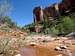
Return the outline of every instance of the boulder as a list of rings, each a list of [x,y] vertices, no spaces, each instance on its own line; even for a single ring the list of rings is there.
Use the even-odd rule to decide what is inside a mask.
[[[58,51],[62,51],[62,49],[60,47],[56,46],[54,50]]]
[[[59,47],[62,49],[67,49],[67,46],[63,45]]]
[[[72,32],[67,35],[65,36],[68,37],[75,37],[75,32]]]

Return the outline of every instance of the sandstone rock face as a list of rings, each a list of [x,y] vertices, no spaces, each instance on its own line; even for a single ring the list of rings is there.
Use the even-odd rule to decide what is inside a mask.
[[[43,14],[42,17],[44,17],[48,18],[48,20],[53,19],[53,20],[58,18],[60,14],[61,15],[67,15],[65,14],[69,15],[67,14],[72,11],[75,12],[75,0],[63,0],[58,4],[53,4],[52,6],[48,6],[43,9],[42,10]],[[41,7],[36,7],[33,9],[33,13],[35,21],[35,22],[40,23],[38,22],[42,22],[40,15],[41,17]],[[44,15],[45,15],[46,16],[44,16]],[[44,20],[44,19],[43,18],[43,20]]]

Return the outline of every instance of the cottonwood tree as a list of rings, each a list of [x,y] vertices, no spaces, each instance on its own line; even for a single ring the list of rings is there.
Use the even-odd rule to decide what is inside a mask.
[[[2,20],[2,18],[6,16],[7,14],[8,16],[8,14],[11,10],[11,6],[9,2],[9,0],[0,0],[0,23]]]

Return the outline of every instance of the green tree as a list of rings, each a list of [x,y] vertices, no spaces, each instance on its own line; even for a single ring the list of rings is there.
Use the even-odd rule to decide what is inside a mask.
[[[11,28],[16,27],[17,27],[16,23],[12,21],[10,17],[9,16],[5,16],[4,18],[3,16],[3,21],[6,25],[7,23],[7,26]]]
[[[66,15],[63,19],[63,23],[64,31],[66,31],[68,33],[74,31],[75,29],[74,25],[75,25],[74,21],[68,16],[67,18]]]

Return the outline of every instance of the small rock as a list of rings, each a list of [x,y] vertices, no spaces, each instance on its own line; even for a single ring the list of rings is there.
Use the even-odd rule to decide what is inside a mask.
[[[63,50],[59,47],[55,47],[54,51],[55,50],[57,51],[61,51]]]
[[[63,45],[64,46],[60,46],[61,49],[67,49],[67,46]]]
[[[28,45],[33,46],[35,46],[38,45],[34,42],[32,42]]]
[[[14,55],[17,56],[21,56],[21,54],[16,54],[18,55]]]

